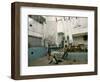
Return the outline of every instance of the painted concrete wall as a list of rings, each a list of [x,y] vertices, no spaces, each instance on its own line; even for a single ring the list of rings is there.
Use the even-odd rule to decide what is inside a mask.
[[[33,48],[29,48],[28,51],[28,60],[29,66],[34,60],[38,59],[47,55],[47,48],[41,47],[31,47]]]

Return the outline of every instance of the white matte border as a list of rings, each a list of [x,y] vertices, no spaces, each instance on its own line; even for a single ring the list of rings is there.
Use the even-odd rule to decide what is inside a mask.
[[[46,8],[30,7],[21,7],[20,10],[21,13],[19,14],[21,15],[20,20],[21,20],[20,23],[20,35],[21,33],[20,41],[21,45],[20,43],[20,75],[33,75],[48,74],[66,73],[84,72],[89,72],[94,71],[94,11],[82,10],[65,9],[60,9],[50,8]],[[51,66],[46,66],[28,67],[28,15],[45,15],[66,16],[73,16],[84,17],[88,17],[88,64],[76,65],[67,65]]]

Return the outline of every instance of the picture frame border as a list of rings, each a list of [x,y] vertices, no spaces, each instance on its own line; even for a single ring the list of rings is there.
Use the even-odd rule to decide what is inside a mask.
[[[97,24],[97,7],[88,6],[84,6],[70,5],[53,4],[51,4],[38,3],[20,2],[13,2],[11,5],[11,78],[17,80],[28,79],[32,79],[47,78],[63,77],[76,76],[92,75],[97,75],[97,67],[98,69],[97,62],[98,61],[97,58],[98,58],[97,55],[97,50],[98,52],[97,47],[98,40],[97,36],[98,38],[97,31],[98,33]],[[20,76],[20,9],[22,6],[29,7],[37,7],[42,8],[40,7],[46,8],[50,8],[65,9],[69,9],[84,10],[93,10],[94,12],[94,56],[95,54],[94,59],[94,72],[86,72],[70,73],[64,73],[54,74],[50,74],[34,75],[30,75]]]

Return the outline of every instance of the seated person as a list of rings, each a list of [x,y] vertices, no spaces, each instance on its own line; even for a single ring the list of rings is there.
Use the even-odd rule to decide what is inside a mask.
[[[49,64],[54,63],[54,64],[58,64],[58,61],[56,57],[52,55],[51,55],[49,60],[50,60]]]

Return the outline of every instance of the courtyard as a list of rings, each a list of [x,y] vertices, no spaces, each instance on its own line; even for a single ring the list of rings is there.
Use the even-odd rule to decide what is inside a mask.
[[[51,16],[33,15],[29,15],[28,18],[29,25],[28,28],[28,66],[40,66],[57,65],[69,65],[76,64],[74,65],[81,64],[87,64],[88,62],[88,18],[86,17],[82,17],[64,16]]]

